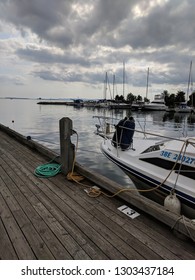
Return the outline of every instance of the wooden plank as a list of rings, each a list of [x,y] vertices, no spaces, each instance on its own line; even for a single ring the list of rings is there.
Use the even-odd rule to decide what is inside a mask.
[[[93,242],[79,230],[71,221],[71,220],[67,219],[65,215],[64,216],[61,212],[60,215],[60,217],[58,212],[57,218],[59,215],[60,219],[60,223],[64,225],[66,225],[66,229],[68,227],[70,234],[72,234],[78,243],[83,246],[85,251],[90,255],[92,259],[106,259],[107,257],[99,248],[95,246]],[[29,177],[29,173],[31,175],[32,179],[35,179],[39,181],[39,179],[35,178],[32,174],[32,172],[28,172],[27,176],[27,180]],[[53,204],[51,207],[49,203],[49,207],[48,207],[50,210],[51,211],[57,212],[56,211],[53,206]],[[36,187],[32,186],[34,192],[42,192]],[[25,181],[25,185],[27,185],[29,184],[29,180]],[[46,203],[48,203],[47,198],[45,199]],[[77,256],[79,253],[80,252],[77,252]],[[18,156],[16,153],[16,157]],[[25,176],[22,177],[25,178]],[[72,243],[69,244],[72,245]]]
[[[137,228],[143,235],[147,235],[154,240],[154,242],[158,244],[155,248],[155,251],[159,252],[157,247],[160,246],[162,251],[162,246],[173,254],[180,259],[195,259],[194,243],[190,240],[184,242],[180,239],[176,237],[166,225],[158,222],[140,211],[135,208],[134,209],[140,213],[139,217],[131,221],[132,226]],[[113,221],[123,227],[124,223],[122,219],[116,217],[118,216],[111,215],[109,211],[105,211],[103,206],[101,204],[101,207],[97,206],[100,210],[107,214]],[[106,207],[118,207],[124,204],[116,199],[113,204],[106,203]],[[118,214],[122,217],[124,214],[120,213]],[[131,205],[128,206],[132,207]],[[171,253],[170,256],[171,258]]]
[[[5,161],[4,164],[7,174],[13,179],[11,180],[6,174],[2,169],[1,172],[3,179],[7,181],[7,187],[10,192],[10,196],[12,195],[17,201],[23,211],[20,212],[20,215],[17,216],[17,220],[22,229],[27,231],[31,226],[31,229],[26,237],[30,244],[31,241],[31,246],[35,248],[37,251],[36,253],[39,259],[45,258],[48,259],[52,258],[61,259],[71,259],[71,257],[48,227],[42,219],[37,213],[26,199],[25,200],[24,194],[21,193],[13,182],[14,182],[18,185],[22,184],[20,179],[14,172],[14,175],[10,167],[12,163],[8,166]],[[12,204],[8,205],[11,209]],[[14,211],[13,214],[17,214]],[[40,249],[40,252],[36,249]],[[25,221],[25,226],[23,225]],[[45,252],[41,252],[45,250]],[[51,253],[52,250],[52,255]]]
[[[74,260],[79,259],[86,260],[91,259],[86,252],[82,249],[78,243],[76,243],[72,236],[68,233],[66,229],[61,225],[59,221],[58,222],[54,216],[53,218],[53,216],[41,202],[39,202],[36,206],[36,210],[38,211],[40,215],[44,220],[50,228],[55,234],[66,249],[71,255],[72,256]]]
[[[158,219],[164,222],[170,226],[172,226],[178,218],[173,215],[171,215],[170,211],[168,214],[168,219],[164,220],[167,213],[167,211],[161,211],[163,209],[160,209],[160,215],[158,209],[161,206],[157,205],[157,208],[155,207],[150,208],[151,202],[150,200],[149,203],[143,203],[148,200],[147,199],[143,199],[139,197],[134,195],[135,194],[129,194],[125,193],[127,194],[121,194],[120,196],[126,201],[131,203],[132,205],[137,206],[142,210],[148,213]],[[82,166],[78,164],[76,164],[76,169],[82,174],[94,182],[98,182],[100,186],[114,193],[121,189],[121,186],[120,186],[109,180],[103,176],[100,176],[94,172],[89,170],[87,170]],[[189,227],[189,233],[187,229],[186,231],[186,227],[184,224],[180,219],[177,224],[177,229],[188,236],[190,231],[193,237],[194,235],[194,225],[192,229],[191,227],[191,223],[187,223],[188,229]],[[52,158],[54,156],[53,152],[52,154]]]
[[[182,216],[176,214],[169,211],[162,206],[147,198],[140,195],[137,195],[132,192],[126,191],[127,192],[122,192],[117,195],[125,201],[147,213],[164,223],[172,228],[174,225],[174,229],[195,241],[195,226],[190,219],[186,218],[182,219]],[[99,186],[113,194],[118,192],[119,190],[124,189],[120,185],[105,177],[89,169],[82,166],[77,163],[75,166],[75,170],[80,174],[92,181]]]
[[[149,244],[153,244],[153,240],[148,236],[146,234],[146,241],[144,242],[142,242],[142,245],[140,248],[138,246],[136,247],[140,249],[139,252],[144,252],[145,256],[149,255],[148,256],[148,259],[150,255],[153,254],[153,259],[154,258],[160,258],[159,255],[154,252],[152,253],[152,249],[153,247],[155,252],[155,250],[160,250],[159,247],[158,245],[157,247],[157,241],[154,241],[154,244],[152,248],[150,249],[145,246],[144,243]],[[164,258],[168,257],[165,255],[168,254],[169,256],[169,258],[175,258],[177,259],[179,257],[176,257],[165,248]],[[136,242],[131,242],[133,243],[131,244],[135,245],[135,243],[139,241],[136,239]],[[77,199],[80,199],[76,202],[79,203],[81,202],[80,198]],[[104,225],[109,224],[107,220]],[[64,187],[64,183],[61,187],[62,190]],[[72,195],[72,199],[74,199],[75,195],[75,192],[74,195],[73,193],[74,197]],[[143,241],[144,240],[140,240],[140,242],[137,244],[141,244],[141,241]],[[144,245],[146,248],[147,249],[142,248]],[[85,206],[86,208],[86,202],[84,202]],[[58,181],[58,186],[60,186],[59,182]],[[135,239],[133,236],[132,241]],[[160,246],[162,250],[163,246]],[[91,211],[91,209],[87,210],[90,211]],[[149,243],[148,241],[147,239],[149,239]],[[76,186],[72,187],[75,188],[75,187]],[[104,217],[101,218],[104,219]],[[161,253],[162,256],[162,251]],[[51,180],[53,180],[52,178]],[[67,191],[67,188],[66,189]],[[60,197],[60,194],[59,195]],[[101,210],[101,207],[100,208]]]
[[[2,220],[0,216],[0,248],[0,259],[3,260],[14,260],[18,259],[17,255],[11,242],[4,226]]]
[[[18,191],[23,194],[28,202],[34,209],[40,217],[65,247],[65,242],[73,238],[74,245],[67,250],[73,253],[73,258],[82,258],[83,254],[93,259],[122,259],[126,258],[131,259],[131,256],[136,256],[136,248],[139,254],[139,258],[154,259],[162,258],[169,259],[193,259],[194,255],[191,249],[185,250],[185,242],[180,246],[178,241],[172,238],[168,243],[168,230],[163,229],[167,236],[161,235],[160,226],[157,232],[155,227],[156,221],[150,228],[150,220],[145,225],[145,217],[131,221],[115,208],[121,202],[117,198],[110,200],[104,197],[100,197],[96,199],[91,199],[78,187],[74,183],[65,181],[62,175],[47,180],[34,177],[33,172],[34,168],[43,161],[41,155],[29,150],[26,146],[21,145],[13,139],[9,138],[9,144],[6,144],[6,137],[4,133],[4,139],[3,144],[0,149],[0,157],[10,165],[11,161],[11,172],[7,175],[12,177],[15,173],[21,179],[14,182],[19,187]],[[11,209],[15,219],[20,218],[20,212],[23,209]],[[117,243],[119,239],[121,247],[110,243],[110,241]],[[27,222],[23,224],[22,230],[29,225]],[[69,239],[63,238],[63,235],[70,235]],[[100,185],[104,182],[100,179]],[[16,197],[18,200],[18,195],[16,192]],[[74,251],[74,247],[79,249]],[[3,166],[1,160],[0,165]],[[171,240],[173,244],[171,247]],[[95,176],[97,183],[97,177]]]
[[[45,206],[60,223],[75,240],[86,252],[93,260],[98,259],[108,259],[108,257],[98,246],[98,242],[97,244],[93,242],[93,237],[91,241],[90,237],[93,233],[93,231],[89,228],[90,227],[86,228],[88,234],[84,234],[86,233],[80,227],[80,223],[79,223],[73,219],[68,215],[67,214],[66,209],[61,209],[51,201],[47,199],[47,196],[41,195],[39,198]]]
[[[177,233],[175,234],[174,230],[171,230],[168,226],[163,223],[157,223],[155,219],[150,216],[144,215],[144,217],[140,222],[144,223],[146,229],[152,229],[152,233],[156,239],[158,241],[164,244],[171,251],[178,255],[181,259],[185,259],[186,260],[191,259],[195,259],[194,241],[189,238],[182,238],[178,237]]]
[[[109,236],[108,240],[117,246],[121,246],[120,247],[124,255],[128,258],[128,254],[129,256],[131,253],[131,258],[142,258],[140,254],[138,255],[136,251],[134,249],[124,242],[123,237],[122,239],[120,238],[124,235],[120,235],[116,236],[115,228],[114,230],[113,228],[113,224],[111,228],[108,223],[102,223],[101,218],[100,216],[99,221],[94,219],[94,214],[92,217],[92,206],[88,211],[88,212],[89,213],[83,212],[82,218],[86,220],[86,217],[89,217],[90,221],[90,223],[93,219],[96,224],[95,228],[100,234],[106,238],[105,236]],[[71,198],[76,200],[76,204],[79,205],[79,209],[77,213],[81,214],[81,210],[80,206],[86,209],[87,204],[85,200],[84,200],[79,196],[75,195],[75,193],[71,194],[71,193],[67,187],[66,189],[66,194],[68,194]],[[55,180],[56,181],[57,180],[57,184],[59,188],[63,191],[64,185],[65,184],[62,184],[60,180],[60,176],[57,177],[59,178],[55,178]],[[60,195],[62,197],[63,197],[63,193],[62,191]],[[97,217],[99,213],[100,215],[100,212],[98,212]],[[102,219],[104,218],[102,214]],[[50,180],[54,180],[54,179],[52,179]],[[125,234],[125,232],[122,233]]]
[[[48,198],[49,198],[64,212],[66,212],[67,217],[71,217],[72,221],[78,225],[92,241],[96,243],[98,242],[99,247],[103,249],[104,253],[111,257],[112,258],[124,259],[125,258],[123,254],[119,252],[116,245],[111,245],[109,241],[111,240],[105,240],[105,236],[101,236],[100,232],[98,232],[99,228],[95,221],[91,220],[90,225],[89,225],[88,221],[90,220],[90,216],[87,212],[87,216],[85,210],[77,205],[74,201],[70,201],[70,197],[69,197],[64,193],[59,193],[59,191],[56,187],[55,189],[49,184],[49,180],[44,179],[44,182],[48,182],[46,187],[43,183],[40,187],[40,181],[42,180],[43,182],[43,179],[39,179],[35,178],[32,174],[27,176],[33,176],[33,180],[39,180],[39,183],[37,187],[46,194]],[[22,162],[26,167],[26,162],[23,162],[25,158],[21,158],[19,163],[20,169],[22,169]],[[9,154],[9,161],[11,159]],[[56,190],[58,190],[58,193],[56,194]],[[47,187],[51,187],[51,189],[49,188]],[[23,175],[24,177],[24,172]]]
[[[80,190],[81,186],[77,186],[74,194],[73,195],[69,189],[70,188],[66,188],[66,192],[71,198],[76,200],[77,204],[86,209],[89,214],[93,216],[93,219],[97,219],[97,224],[101,225],[101,228],[105,228],[102,235],[107,235],[109,234],[115,237],[115,241],[113,240],[122,250],[123,247],[123,254],[128,258],[134,259],[139,258],[160,259],[161,257],[150,249],[143,243],[136,239],[128,232],[124,230],[125,229],[110,219],[106,214],[104,205],[95,199],[88,197],[85,192]],[[63,185],[60,181],[60,175],[56,178],[58,186],[63,191]],[[110,216],[118,216],[116,208],[111,214]],[[113,200],[109,199],[108,204],[112,204]],[[125,220],[125,216],[120,220]],[[119,242],[122,238],[123,243]],[[113,237],[109,239],[112,242]],[[126,221],[131,222],[128,218]],[[103,230],[99,229],[100,233]],[[137,252],[140,252],[138,257]],[[105,225],[103,226],[101,224]]]
[[[36,259],[36,258],[33,252],[22,231],[18,225],[11,212],[5,202],[1,194],[0,195],[0,208],[1,218],[4,225],[6,231],[9,236],[11,242],[17,255],[18,259],[23,260],[31,260]]]
[[[64,192],[64,180],[60,180],[60,176],[59,175],[58,178],[49,179],[57,184],[58,188],[53,189],[51,185],[47,183],[48,188],[52,191],[54,191],[55,195],[66,201],[66,205],[67,204],[75,211],[77,215],[81,216],[86,222],[90,222],[90,223],[96,231],[100,233],[103,237],[113,244],[113,246],[117,248],[117,250],[119,245],[124,255],[124,256],[134,258],[134,259],[138,258],[142,258],[140,254],[123,241],[123,239],[117,237],[114,231],[111,230],[108,225],[102,223],[100,218],[99,222],[96,220],[94,220],[94,216],[91,215],[90,211],[86,213],[86,203],[82,203],[82,207],[80,202],[81,198],[79,195],[77,200],[75,196],[75,192],[72,193],[67,187],[66,190],[66,195]],[[68,194],[69,198],[67,200],[67,196]]]
[[[16,195],[12,195],[12,194],[5,184],[4,185],[0,190],[0,191],[11,211],[18,225],[20,226],[21,230],[30,246],[35,254],[36,258],[41,259],[54,259],[53,255],[52,254],[43,241],[42,237],[39,235],[30,221],[21,208],[16,199],[17,197],[17,193]],[[1,173],[4,181],[8,184],[10,188],[14,188],[14,184],[8,177],[8,181],[3,170],[1,168]],[[20,246],[22,247],[23,245],[23,240],[22,238]]]
[[[77,203],[88,208],[85,208],[94,216],[112,230],[119,236],[123,236],[123,240],[126,242],[136,250],[142,253],[141,254],[149,259],[153,259],[162,257],[165,259],[179,259],[186,258],[192,259],[195,255],[191,255],[186,252],[184,255],[180,255],[181,248],[176,246],[170,251],[171,243],[168,239],[163,239],[162,234],[164,233],[159,234],[152,228],[147,227],[144,223],[139,223],[139,219],[132,220],[127,217],[119,212],[116,207],[111,211],[108,207],[112,205],[116,199],[106,199],[105,205],[98,203],[93,202],[95,199],[88,198],[84,192],[79,192],[80,188],[81,187],[77,188],[79,195],[75,195],[75,199],[78,197]],[[126,222],[131,228],[133,227],[134,234],[130,231],[125,231],[124,228]],[[122,203],[117,201],[118,208]],[[58,186],[63,188],[59,181]],[[102,203],[105,199],[105,196],[101,200]],[[68,189],[66,189],[66,193],[68,193]],[[159,255],[160,250],[161,251],[160,257]],[[166,245],[166,240],[168,244]],[[118,219],[115,218],[118,216]],[[142,235],[142,238],[139,237]]]
[[[31,191],[35,192],[36,196],[37,194],[37,189],[38,191],[39,199],[42,198],[43,195],[42,190],[44,189],[44,185],[40,180],[39,178],[35,177],[32,173],[27,171],[26,168],[23,168],[21,163],[18,163],[19,169],[22,173],[18,173],[23,177],[23,181],[25,177],[27,179],[29,179],[24,181],[25,184],[27,186],[31,188]],[[101,259],[105,259],[107,258],[106,255],[101,252],[98,248],[94,251],[94,244],[91,243],[90,239],[87,239],[87,241],[85,241],[85,247],[91,250],[89,251],[92,252],[93,250],[93,255],[95,252],[95,258],[99,258],[97,255],[96,251],[100,251],[100,257]],[[48,197],[53,197],[53,192],[46,197],[46,202],[47,200],[49,201]],[[32,184],[32,182],[29,184],[28,180],[31,179],[36,183],[34,184]],[[78,239],[78,229],[76,233],[74,232],[74,234]],[[62,200],[62,210],[64,207],[64,203]],[[88,245],[88,244],[90,240],[91,246]],[[69,220],[66,224],[70,224]],[[9,154],[9,161],[11,159]],[[40,188],[37,188],[38,184]],[[60,202],[57,202],[57,206],[59,203]],[[26,176],[25,173],[25,172],[27,172]],[[73,221],[75,222],[74,218]],[[12,160],[14,160],[13,157]],[[46,189],[48,188],[46,187],[45,187]],[[51,206],[52,208],[54,207],[52,206]],[[17,154],[16,157],[18,156]],[[90,234],[90,229],[89,232]],[[42,181],[44,181],[43,179]],[[93,244],[93,248],[92,246]],[[86,229],[86,226],[85,227]]]
[[[24,172],[23,174],[20,169],[16,167],[17,166],[12,165],[13,170],[15,171],[19,178],[23,178],[24,183],[20,182],[17,181],[17,185],[20,190],[25,196],[26,198],[31,204],[36,211],[45,222],[48,226],[58,238],[63,245],[69,253],[74,259],[90,259],[88,255],[85,252],[74,240],[68,233],[60,224],[51,214],[37,198],[27,187],[28,183],[29,185],[29,180],[25,180]],[[32,185],[32,181],[31,183],[30,183],[34,189],[36,185]]]

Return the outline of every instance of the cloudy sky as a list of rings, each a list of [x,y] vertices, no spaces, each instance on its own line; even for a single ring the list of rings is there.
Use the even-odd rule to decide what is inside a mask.
[[[144,96],[146,91],[147,68],[150,72],[148,97],[152,99],[154,94],[167,90],[171,93],[175,93],[179,90],[187,91],[190,63],[193,59],[195,50],[195,21],[194,17],[195,5],[195,0],[51,0],[0,0],[0,55],[1,59],[0,68],[0,97],[13,96],[21,97],[76,98],[103,98],[103,85],[106,72],[111,86],[114,75],[115,81],[114,93],[119,95],[123,94],[123,65],[125,65],[125,95],[130,92]],[[112,85],[107,95],[108,99],[112,93]]]

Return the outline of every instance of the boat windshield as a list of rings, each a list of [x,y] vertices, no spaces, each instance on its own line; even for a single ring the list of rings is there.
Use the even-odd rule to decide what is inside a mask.
[[[145,153],[149,153],[155,151],[160,150],[160,145],[158,144],[159,145],[155,145],[151,146],[144,151],[143,150],[142,154]]]

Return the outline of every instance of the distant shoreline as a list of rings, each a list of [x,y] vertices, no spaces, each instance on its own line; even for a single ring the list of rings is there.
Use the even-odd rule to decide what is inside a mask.
[[[69,102],[57,101],[41,101],[36,104],[43,105],[68,105],[73,104],[73,102]]]

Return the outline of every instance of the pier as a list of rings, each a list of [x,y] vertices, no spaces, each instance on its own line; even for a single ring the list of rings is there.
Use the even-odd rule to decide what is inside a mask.
[[[74,161],[74,147],[69,139],[74,132],[71,120],[65,118],[60,121],[60,134],[61,154],[57,155],[49,149],[22,135],[0,124],[0,260],[12,260],[16,259],[25,260],[50,260],[54,259],[59,260],[105,260],[121,260],[125,259],[134,260],[195,260],[194,239],[194,226],[190,221],[181,219],[177,215],[167,211],[160,206],[139,195],[123,192],[111,198],[103,194],[93,197],[87,194],[88,190],[96,186],[109,195],[118,192],[123,187]],[[37,167],[53,160],[62,165],[62,171],[55,176],[47,178],[38,177],[33,173]],[[139,216],[133,219],[117,209],[125,205],[138,212]],[[76,180],[68,180],[67,174],[71,173],[73,164],[75,172],[85,178],[81,182]],[[175,235],[175,231],[182,235],[183,239]]]

